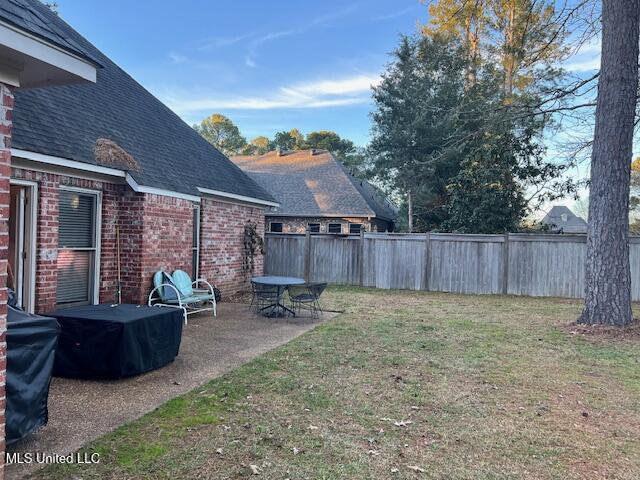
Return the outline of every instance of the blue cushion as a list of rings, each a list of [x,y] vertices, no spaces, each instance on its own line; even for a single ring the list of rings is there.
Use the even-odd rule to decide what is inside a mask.
[[[177,301],[178,296],[176,291],[172,288],[166,287],[162,287],[161,290],[160,295],[163,301],[170,302]],[[171,285],[176,286],[170,274],[166,272],[162,272],[162,283]]]
[[[193,295],[193,291],[192,282],[190,276],[185,272],[181,270],[175,270],[172,275],[173,282],[179,290],[181,295],[187,297]]]

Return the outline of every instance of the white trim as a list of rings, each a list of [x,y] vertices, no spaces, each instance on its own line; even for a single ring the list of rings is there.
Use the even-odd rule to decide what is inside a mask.
[[[199,203],[201,201],[200,197],[196,196],[172,191],[158,188],[139,185],[131,175],[127,173],[126,176],[126,181],[133,190],[138,193],[146,193],[172,197],[179,198]]]
[[[95,241],[94,270],[93,301],[91,302],[95,305],[99,304],[100,284],[100,272],[101,250],[101,239],[102,203],[102,190],[89,189],[64,185],[60,185],[59,190],[69,191],[96,196],[95,236],[94,241]]]
[[[284,227],[284,223],[282,222],[278,222],[270,221],[269,224],[269,232],[272,233],[283,233]],[[281,228],[280,232],[274,232],[272,227],[274,223],[276,224],[280,224]]]
[[[123,170],[100,166],[49,155],[19,149],[11,148],[11,155],[15,157],[34,161],[63,167],[78,170],[123,178],[126,176],[126,172]]]
[[[35,313],[35,297],[37,249],[37,231],[38,209],[38,202],[39,198],[38,191],[38,183],[33,181],[11,178],[10,184],[28,187],[31,189],[30,196],[31,201],[30,208],[30,229],[29,262],[29,304],[26,309],[28,313]]]
[[[252,197],[244,196],[221,191],[198,187],[197,186],[198,191],[204,194],[226,198],[237,200],[248,203],[274,207],[277,207],[281,204],[274,202],[268,201]]]
[[[96,83],[97,73],[96,65],[68,51],[31,34],[23,30],[0,21],[0,44],[20,53],[65,71],[85,80]]]
[[[77,161],[30,151],[12,148],[11,153],[13,157],[61,167],[113,177],[124,178],[133,191],[139,193],[147,193],[183,199],[198,203],[202,201],[200,196],[192,195],[159,188],[146,186],[138,184],[132,176],[124,170],[111,168]],[[198,187],[197,188],[200,193],[251,204],[263,206],[278,207],[279,203],[272,202],[246,196],[215,190]]]

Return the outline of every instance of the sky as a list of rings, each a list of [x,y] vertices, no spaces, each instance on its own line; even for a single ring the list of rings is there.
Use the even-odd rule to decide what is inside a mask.
[[[376,84],[402,34],[411,34],[428,21],[427,7],[418,0],[182,0],[142,0],[134,2],[125,0],[57,0],[59,15],[151,92],[191,125],[214,113],[221,113],[231,118],[248,140],[260,135],[272,137],[275,132],[297,128],[304,133],[317,130],[331,130],[363,147],[368,143],[371,126],[370,113],[372,109],[371,86]],[[600,39],[595,39],[565,63],[564,67],[574,75],[589,76],[600,66]],[[588,164],[582,164],[567,174],[580,179],[588,177]],[[548,141],[548,156],[555,156],[553,141]],[[568,198],[557,202],[571,207],[575,202]],[[555,138],[562,140],[569,131]]]
[[[360,145],[367,143],[371,126],[371,85],[375,85],[401,35],[413,33],[427,20],[427,8],[417,0],[303,0],[241,0],[123,1],[57,0],[60,16],[191,125],[214,112],[229,116],[249,140],[259,135],[273,136],[274,132],[298,128],[304,133],[316,130],[332,130]]]

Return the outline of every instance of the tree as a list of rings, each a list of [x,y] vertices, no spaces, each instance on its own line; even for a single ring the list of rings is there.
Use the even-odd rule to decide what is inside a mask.
[[[627,325],[632,321],[631,296],[631,282],[629,258],[629,217],[630,171],[638,78],[638,42],[640,35],[640,0],[602,0],[602,43],[601,64],[596,111],[595,129],[591,159],[589,217],[587,244],[585,287],[585,307],[578,321],[587,324]]]
[[[284,151],[290,151],[298,149],[297,146],[296,137],[289,131],[282,131],[276,133],[272,142],[271,143],[272,148],[277,149]]]
[[[271,142],[268,137],[264,136],[258,136],[251,140],[243,149],[242,153],[245,155],[261,155],[265,154],[270,151]]]
[[[193,128],[208,141],[224,154],[228,156],[240,153],[246,145],[246,140],[240,133],[239,129],[230,119],[223,115],[216,113],[202,120],[199,125],[194,125]]]

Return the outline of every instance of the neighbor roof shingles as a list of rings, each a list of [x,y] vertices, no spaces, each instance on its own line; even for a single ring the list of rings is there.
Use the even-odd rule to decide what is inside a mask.
[[[340,162],[336,160],[330,152],[305,150],[285,153],[271,152],[261,156],[236,156],[230,158],[265,189],[271,193],[281,205],[274,214],[309,216],[339,216],[376,217],[392,221],[396,216],[393,208],[388,201],[382,199],[376,189],[365,181],[351,176]]]
[[[12,147],[95,165],[94,149],[97,138],[106,138],[115,142],[132,156],[142,168],[140,172],[128,172],[138,184],[198,196],[198,187],[269,201],[273,201],[273,197],[251,179],[175,114],[84,38],[52,13],[55,18],[51,20],[61,29],[63,25],[69,41],[83,49],[103,67],[97,70],[97,80],[95,84],[90,83],[16,91],[13,128]],[[31,5],[36,0],[18,0]]]

